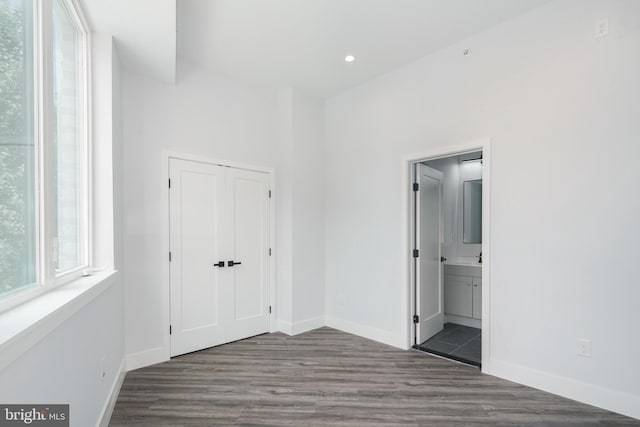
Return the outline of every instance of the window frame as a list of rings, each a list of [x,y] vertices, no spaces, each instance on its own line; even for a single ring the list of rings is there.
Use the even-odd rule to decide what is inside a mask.
[[[34,206],[35,214],[35,283],[0,296],[0,312],[5,311],[83,276],[93,263],[92,181],[91,80],[91,35],[82,9],[76,0],[59,0],[69,17],[78,37],[77,55],[78,59],[76,87],[79,91],[78,108],[78,162],[81,166],[79,182],[82,187],[79,191],[81,195],[79,221],[83,222],[80,243],[80,266],[57,274],[55,267],[55,211],[56,207],[54,179],[56,168],[54,142],[53,19],[53,0],[32,0],[33,27],[32,32],[33,46],[31,58],[33,65],[33,119],[35,190]]]

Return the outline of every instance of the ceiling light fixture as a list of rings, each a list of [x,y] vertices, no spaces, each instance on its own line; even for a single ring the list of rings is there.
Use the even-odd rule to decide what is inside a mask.
[[[344,61],[348,63],[354,62],[356,58],[355,57],[354,55],[347,55],[346,57],[345,55]]]

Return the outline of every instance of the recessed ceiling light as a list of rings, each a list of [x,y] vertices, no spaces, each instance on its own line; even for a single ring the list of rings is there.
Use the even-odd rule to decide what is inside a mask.
[[[356,56],[351,55],[347,55],[347,57],[346,55],[344,59],[345,61],[345,62],[349,63],[354,62],[356,58],[354,57]]]

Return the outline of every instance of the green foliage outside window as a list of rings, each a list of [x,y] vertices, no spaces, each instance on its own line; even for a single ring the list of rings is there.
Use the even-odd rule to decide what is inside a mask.
[[[0,295],[35,282],[34,269],[35,238],[34,233],[34,145],[31,106],[32,92],[32,75],[29,56],[31,52],[30,39],[30,1],[0,0]]]

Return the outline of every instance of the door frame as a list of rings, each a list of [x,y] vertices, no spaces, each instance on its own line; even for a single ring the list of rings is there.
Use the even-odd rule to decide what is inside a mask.
[[[171,302],[170,283],[170,264],[168,255],[170,250],[170,204],[168,183],[169,179],[169,167],[170,159],[177,159],[210,164],[264,173],[268,174],[268,180],[271,197],[269,201],[269,245],[272,250],[269,262],[269,299],[272,309],[269,317],[270,323],[269,332],[276,332],[276,326],[275,316],[276,310],[276,297],[275,262],[277,252],[275,238],[275,172],[274,168],[241,163],[237,162],[217,159],[204,156],[166,150],[162,150],[162,191],[162,204],[163,208],[162,223],[162,248],[164,261],[162,265],[163,341],[162,352],[166,361],[170,359],[170,339],[169,327],[171,320],[170,306]]]
[[[482,245],[482,281],[483,285],[482,302],[482,340],[481,369],[483,373],[491,373],[490,356],[490,329],[491,277],[491,223],[490,219],[491,209],[491,154],[490,149],[491,141],[489,137],[467,141],[456,144],[440,146],[434,148],[404,156],[402,160],[401,207],[402,240],[401,257],[402,265],[403,299],[404,303],[401,311],[405,340],[405,348],[410,349],[413,345],[415,334],[413,319],[415,303],[415,296],[413,290],[415,279],[414,260],[412,254],[414,242],[414,215],[415,209],[412,185],[414,181],[414,165],[421,162],[454,156],[475,151],[483,151],[483,166],[482,170],[483,188],[482,200],[483,204],[482,213],[483,240]]]

